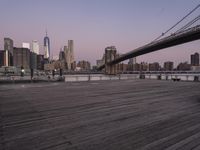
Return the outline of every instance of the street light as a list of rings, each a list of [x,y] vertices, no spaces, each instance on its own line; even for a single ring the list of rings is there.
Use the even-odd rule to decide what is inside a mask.
[[[21,68],[21,77],[23,77],[25,72],[23,65]]]
[[[52,70],[52,75],[54,80],[54,78],[56,69],[54,70]]]
[[[33,72],[34,74],[32,67],[31,69],[31,81],[33,78]]]

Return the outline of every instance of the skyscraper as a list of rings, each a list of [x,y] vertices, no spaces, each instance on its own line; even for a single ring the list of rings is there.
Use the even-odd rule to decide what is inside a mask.
[[[33,52],[30,52],[30,69],[37,69],[37,54]]]
[[[47,37],[47,33],[46,31],[46,36],[44,38],[44,51],[45,55],[44,53],[44,58],[48,59],[49,61],[50,57],[50,41],[48,35]]]
[[[13,64],[13,40],[9,38],[4,38],[4,43],[5,57],[5,66],[12,66]]]
[[[75,59],[74,61],[74,47],[73,40],[68,40],[68,48],[70,52],[70,62],[71,64],[74,63]]]
[[[67,64],[67,69],[70,70],[74,70],[75,69],[75,65],[74,52],[74,45],[73,40],[68,40],[68,46],[64,46],[65,60]]]
[[[13,40],[9,38],[4,38],[4,50],[8,50],[13,56]]]
[[[30,43],[23,42],[22,44],[22,48],[28,48],[30,51]]]
[[[70,61],[71,57],[71,54],[69,49],[68,46],[64,46],[65,60],[67,64],[67,69],[70,70],[71,70],[71,59]]]
[[[62,60],[64,61],[65,59],[65,54],[63,50],[62,52],[62,48],[59,53],[59,60],[63,61]]]
[[[38,41],[34,40],[32,42],[32,51],[38,55],[39,55],[39,45]]]
[[[199,66],[199,53],[194,53],[196,54],[191,55],[191,65],[194,66]]]
[[[22,67],[26,69],[30,69],[30,50],[27,48],[16,48],[15,46],[13,54],[14,66],[20,68]]]

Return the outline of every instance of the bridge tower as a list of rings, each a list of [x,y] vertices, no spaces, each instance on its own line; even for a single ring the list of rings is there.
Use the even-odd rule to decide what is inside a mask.
[[[115,75],[117,74],[117,70],[116,65],[112,65],[108,63],[114,60],[115,58],[116,60],[116,55],[117,51],[115,47],[114,46],[110,46],[110,47],[105,48],[105,74],[110,75]]]

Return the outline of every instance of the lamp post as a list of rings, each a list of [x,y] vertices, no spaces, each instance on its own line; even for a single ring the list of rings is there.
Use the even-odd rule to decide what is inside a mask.
[[[33,78],[33,69],[31,67],[31,81]]]
[[[53,68],[52,72],[52,76],[54,80],[54,78],[56,69],[54,70]]]
[[[23,77],[25,72],[24,68],[25,67],[21,66],[21,77]]]

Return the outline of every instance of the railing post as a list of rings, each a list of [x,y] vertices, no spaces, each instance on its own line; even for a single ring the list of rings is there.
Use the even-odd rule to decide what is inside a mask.
[[[199,81],[199,76],[194,76],[194,81],[197,82]]]

